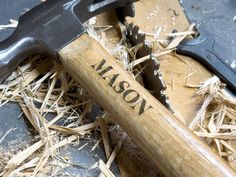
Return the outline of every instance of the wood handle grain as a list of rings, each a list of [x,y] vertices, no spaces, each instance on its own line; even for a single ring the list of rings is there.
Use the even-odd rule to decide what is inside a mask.
[[[202,142],[190,131],[170,112],[150,94],[125,71],[117,65],[109,53],[98,43],[86,34],[84,34],[61,50],[59,54],[62,62],[70,75],[82,84],[99,103],[112,115],[114,119],[132,139],[154,162],[161,171],[167,176],[190,177],[190,176],[197,177],[205,176],[208,177],[221,177],[225,176],[230,177],[236,176],[233,170],[217,156]]]

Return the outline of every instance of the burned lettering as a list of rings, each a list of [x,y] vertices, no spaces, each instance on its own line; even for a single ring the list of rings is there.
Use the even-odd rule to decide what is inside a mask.
[[[122,93],[123,92],[130,87],[130,84],[126,81],[120,81],[122,82],[118,82],[120,83],[113,88],[117,93]]]
[[[138,113],[138,115],[140,115],[152,108],[152,106],[148,104],[146,100],[142,98],[138,92],[134,89],[130,89],[131,86],[129,82],[125,81],[120,79],[120,74],[116,73],[113,67],[108,65],[107,67],[106,62],[106,61],[104,58],[102,61],[96,64],[90,66],[106,81],[107,81],[108,85],[113,88],[114,91],[119,94],[122,94],[123,99],[126,103],[130,105],[130,107]]]
[[[110,75],[102,78],[109,82],[109,84],[112,88],[115,82],[119,76],[119,74],[113,74],[115,75]]]
[[[133,90],[128,90],[124,92],[123,95],[123,99],[128,103],[134,103],[138,101],[140,97],[139,93],[137,91]]]
[[[154,107],[150,106],[152,105],[148,105],[146,100],[144,99],[142,99],[142,100],[133,106],[130,107],[135,110],[136,108],[138,110],[139,114],[140,115],[144,113],[146,111]]]
[[[93,65],[92,64],[92,68],[93,68],[97,71],[99,71],[99,75],[103,77],[103,79],[104,79],[103,75],[112,70],[114,68],[111,66],[105,67],[106,60],[102,60],[100,63]]]

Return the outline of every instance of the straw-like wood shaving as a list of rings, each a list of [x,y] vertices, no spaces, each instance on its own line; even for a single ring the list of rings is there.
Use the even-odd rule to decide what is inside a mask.
[[[236,140],[236,110],[235,112],[236,104],[236,98],[229,93],[229,92],[225,90],[225,85],[220,81],[218,77],[215,76],[201,84],[200,89],[199,87],[198,94],[200,95],[205,99],[200,109],[195,118],[190,124],[189,127],[194,131],[196,135],[204,139],[219,155],[230,163],[235,168],[236,156],[236,148],[235,144]]]
[[[115,177],[115,176],[106,165],[101,159],[99,162],[99,167],[102,173],[107,177]]]
[[[103,142],[104,147],[105,151],[106,157],[108,160],[110,156],[110,152],[109,137],[107,123],[106,119],[102,118],[99,118],[99,123],[101,130],[101,131]]]
[[[16,20],[12,19],[10,19],[9,22],[9,24],[4,25],[0,25],[0,30],[10,28],[16,28],[18,24],[18,22]]]

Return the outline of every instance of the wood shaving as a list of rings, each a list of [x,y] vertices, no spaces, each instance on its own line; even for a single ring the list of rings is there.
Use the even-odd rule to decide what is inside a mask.
[[[17,27],[18,23],[18,21],[11,19],[9,21],[10,23],[6,25],[0,25],[0,30],[6,29],[13,28],[13,29]]]
[[[8,130],[0,139],[0,145],[6,137],[13,131],[17,128],[12,128]]]
[[[160,56],[174,53],[176,48],[187,36],[195,34],[194,29],[195,25],[194,23],[190,25],[190,27],[184,32],[173,33],[163,34],[166,36],[171,37],[175,37],[173,40],[169,41],[160,39],[160,35],[163,31],[163,27],[157,27],[156,32],[152,34],[141,31],[140,32],[150,37],[147,40],[146,38],[146,42],[153,50],[153,51],[152,55],[156,58],[160,57]],[[125,67],[128,68],[130,70],[136,66],[150,59],[150,56],[145,56],[139,59],[133,59],[131,63],[130,63]],[[165,44],[168,43],[170,44]],[[164,40],[164,44],[163,42]]]
[[[225,84],[222,83],[218,77],[215,76],[202,83],[197,93],[199,95],[203,97],[204,101],[197,115],[190,124],[189,127],[194,130],[195,134],[205,140],[207,144],[211,146],[213,150],[217,152],[219,156],[223,158],[229,162],[229,164],[235,167],[236,157],[236,150],[235,152],[236,146],[236,110],[235,112],[236,104],[236,98],[228,92],[225,88]]]

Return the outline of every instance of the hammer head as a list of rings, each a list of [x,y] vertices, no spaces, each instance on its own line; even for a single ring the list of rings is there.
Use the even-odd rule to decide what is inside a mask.
[[[85,32],[82,24],[90,18],[108,10],[123,7],[129,5],[136,0],[47,0],[47,1],[34,8],[21,17],[19,21],[19,25],[16,31],[19,33],[18,35],[22,37],[27,37],[42,41],[49,47],[53,50],[56,51],[60,49],[69,42],[81,34]]]
[[[20,17],[18,26],[12,36],[0,43],[0,82],[2,82],[16,67],[23,59],[35,54],[46,54],[55,57],[57,56],[57,52],[86,31],[82,24],[92,17],[111,9],[117,9],[119,19],[123,19],[126,16],[130,16],[134,15],[131,4],[138,0],[47,0],[29,11],[27,13]]]

